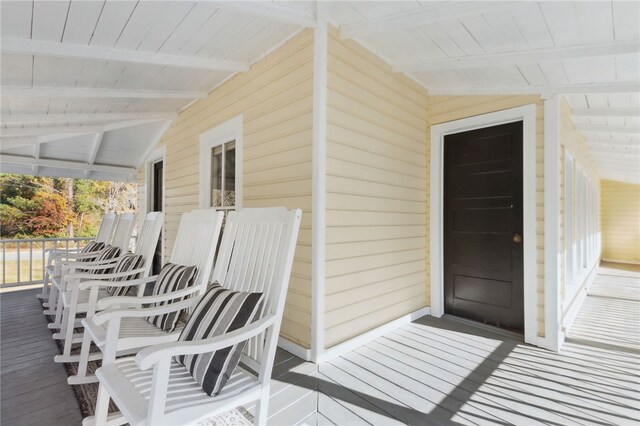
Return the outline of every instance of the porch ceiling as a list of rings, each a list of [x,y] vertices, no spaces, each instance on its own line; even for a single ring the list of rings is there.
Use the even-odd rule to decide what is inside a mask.
[[[0,150],[2,171],[124,180],[133,180],[137,166],[180,110],[202,96],[236,72],[240,73],[301,29],[314,26],[316,2],[156,2],[2,1],[1,16],[2,57]],[[577,127],[583,132],[602,178],[640,183],[640,30],[637,24],[640,13],[640,3],[611,1],[589,2],[363,2],[323,2],[330,22],[339,28],[341,37],[354,39],[426,87],[433,95],[558,93],[567,95]]]

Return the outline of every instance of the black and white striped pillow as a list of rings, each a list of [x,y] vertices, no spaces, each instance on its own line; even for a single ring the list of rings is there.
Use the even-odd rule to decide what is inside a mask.
[[[263,293],[238,292],[225,289],[219,286],[215,286],[208,289],[194,310],[180,336],[178,340],[185,341],[201,340],[225,334],[247,325],[254,321],[260,309]],[[239,362],[241,354],[247,341],[209,353],[176,356],[176,361],[186,367],[192,376],[208,395],[217,395],[221,391]]]
[[[152,296],[161,295],[185,289],[189,287],[193,284],[197,270],[196,266],[185,266],[167,263],[163,267],[154,286]],[[146,317],[147,321],[167,332],[173,332],[177,324],[182,311],[157,315]],[[170,301],[156,302],[153,307],[165,306],[168,303],[175,303],[184,299],[184,296]]]
[[[81,251],[82,254],[94,254],[91,256],[85,257],[78,259],[81,262],[91,262],[95,260],[100,251],[105,248],[105,243],[101,242],[92,241],[85,246]]]
[[[118,261],[113,269],[113,273],[121,273],[135,270],[141,267],[143,263],[143,257],[132,253],[128,253],[118,259]],[[125,296],[131,288],[131,286],[123,287],[107,287],[107,292],[113,296]],[[110,281],[119,282],[127,280],[133,280],[139,278],[140,273],[132,275],[126,275],[122,277],[110,278]]]
[[[118,257],[120,252],[120,248],[108,245],[97,255],[94,262],[102,262],[112,260]],[[107,274],[113,272],[113,267],[109,268],[92,270],[92,273],[97,274]]]

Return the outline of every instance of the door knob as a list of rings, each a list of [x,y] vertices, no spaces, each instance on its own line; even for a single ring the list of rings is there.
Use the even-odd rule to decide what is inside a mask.
[[[522,242],[522,236],[519,234],[514,234],[512,238],[513,242],[518,244]]]

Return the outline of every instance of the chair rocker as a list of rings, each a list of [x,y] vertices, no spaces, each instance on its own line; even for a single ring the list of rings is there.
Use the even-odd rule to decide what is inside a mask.
[[[65,291],[61,293],[62,321],[63,327],[59,333],[54,334],[54,338],[61,338],[65,340],[63,354],[54,357],[54,362],[76,362],[80,359],[79,355],[71,355],[72,344],[82,342],[82,333],[73,333],[75,328],[81,326],[80,320],[76,318],[79,313],[92,314],[96,311],[97,300],[110,296],[108,289],[122,289],[127,292],[128,287],[118,286],[119,282],[127,282],[134,279],[148,277],[151,271],[155,249],[161,232],[164,220],[164,212],[152,212],[147,214],[138,237],[136,246],[133,254],[141,256],[143,264],[134,269],[118,272],[95,274],[96,269],[91,269],[81,273],[72,273],[67,276],[67,283]],[[88,291],[79,289],[79,283],[88,280],[96,281],[104,285],[95,287],[95,291]],[[125,251],[120,253],[123,255],[107,264],[89,267],[102,269],[106,267],[112,268],[122,257],[127,255]],[[138,289],[138,294],[144,293],[144,286],[140,285]]]
[[[96,324],[108,324],[106,331],[106,351],[110,353],[96,373],[100,381],[95,416],[84,418],[83,425],[115,425],[128,423],[133,426],[146,425],[175,425],[190,424],[236,407],[257,401],[255,424],[262,425],[266,423],[271,375],[294,255],[301,214],[300,210],[289,211],[284,208],[248,209],[229,213],[212,279],[231,291],[263,292],[262,307],[255,321],[234,331],[207,339],[169,342],[148,347],[139,351],[135,357],[115,358],[119,324],[129,318],[148,315],[159,310],[150,309],[107,311],[97,314],[93,319]],[[240,360],[258,374],[256,375],[241,367],[236,367],[226,385],[217,396],[208,396],[191,376],[187,368],[176,362],[174,356],[209,353],[248,340]],[[121,412],[108,414],[108,405],[112,398]],[[173,307],[192,305],[198,301],[190,299],[178,303]]]
[[[48,254],[47,266],[44,271],[44,276],[42,292],[36,297],[43,300],[43,306],[46,308],[50,307],[50,278],[56,275],[60,275],[61,263],[63,260],[80,259],[84,257],[95,256],[95,254],[83,253],[81,249],[76,249],[64,250],[55,248],[44,251],[46,256]],[[111,239],[116,224],[119,216],[115,213],[106,213],[103,217],[95,239],[92,242],[107,244]],[[52,299],[57,300],[57,293]]]
[[[190,296],[196,301],[198,295],[206,290],[208,280],[211,274],[215,252],[220,236],[224,213],[209,209],[202,209],[183,214],[169,263],[196,267],[196,276],[191,286],[183,290],[154,296],[143,296],[141,291],[137,297],[125,296],[103,298],[93,303],[100,288],[115,284],[101,281],[86,281],[79,284],[79,289],[92,292],[87,317],[81,321],[84,331],[77,375],[69,378],[68,383],[75,384],[98,382],[96,375],[87,375],[87,365],[89,361],[103,358],[108,355],[105,351],[106,333],[106,324],[94,321],[102,313],[94,314],[95,310],[113,309],[118,307],[135,308],[150,304],[171,301],[177,298]],[[118,337],[116,348],[118,355],[134,353],[140,348],[157,343],[176,340],[182,328],[180,325],[173,333],[168,333],[150,323],[143,317],[128,317],[108,330]],[[116,286],[128,286],[137,285],[142,289],[146,283],[155,282],[159,276],[152,276],[147,278],[115,283]],[[101,351],[90,354],[90,349],[92,340]]]

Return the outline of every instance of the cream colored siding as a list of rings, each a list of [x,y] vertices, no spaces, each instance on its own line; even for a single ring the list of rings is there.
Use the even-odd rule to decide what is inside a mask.
[[[333,29],[329,35],[326,224],[325,342],[329,347],[411,312],[428,305],[427,201],[428,197],[426,127],[426,92],[412,81],[392,72],[391,67],[355,43],[342,41]]]
[[[537,108],[536,127],[536,212],[537,263],[538,313],[538,335],[544,336],[544,181],[543,177],[544,171],[544,112],[543,103],[538,96],[430,96],[427,115],[429,126],[474,116],[530,104],[536,104]]]
[[[640,185],[604,180],[601,183],[602,255],[603,259],[608,259],[640,263]]]
[[[308,348],[310,343],[311,231],[311,174],[312,80],[313,64],[312,31],[306,30],[253,66],[250,71],[235,76],[211,92],[207,99],[198,101],[183,111],[160,142],[166,145],[166,196],[165,253],[171,252],[182,213],[199,207],[199,135],[238,115],[243,113],[244,163],[243,207],[283,206],[303,209],[303,216],[281,333],[287,339]]]

